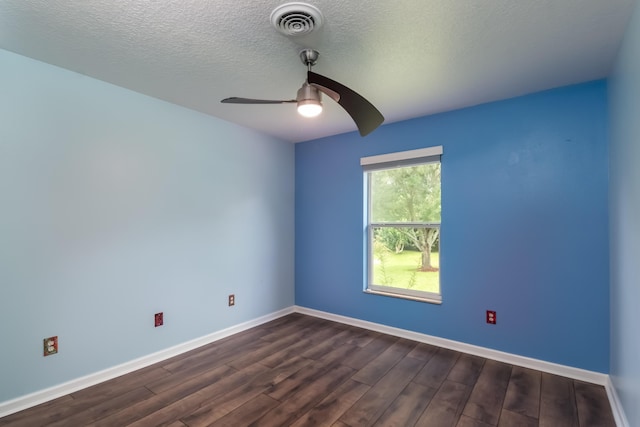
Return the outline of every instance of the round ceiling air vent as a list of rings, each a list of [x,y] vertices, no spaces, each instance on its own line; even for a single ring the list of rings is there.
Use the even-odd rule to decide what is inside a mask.
[[[271,16],[271,21],[275,29],[286,36],[300,36],[307,35],[321,27],[323,20],[321,12],[315,7],[311,5],[299,2],[294,2],[281,5],[272,11]]]

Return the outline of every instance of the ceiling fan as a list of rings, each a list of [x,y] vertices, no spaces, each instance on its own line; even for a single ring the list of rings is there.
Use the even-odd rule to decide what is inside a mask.
[[[296,99],[282,100],[266,100],[236,97],[225,98],[220,102],[234,104],[274,104],[297,103],[298,113],[306,117],[314,117],[322,113],[321,93],[325,94],[339,104],[353,119],[361,136],[366,136],[378,127],[384,120],[383,115],[366,99],[351,89],[329,78],[311,71],[312,66],[316,64],[319,54],[316,50],[305,49],[300,52],[300,58],[307,67],[307,78],[297,93]]]

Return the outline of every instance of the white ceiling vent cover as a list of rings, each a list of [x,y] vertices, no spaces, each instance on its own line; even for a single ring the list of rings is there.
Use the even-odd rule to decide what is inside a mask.
[[[271,21],[276,30],[286,36],[301,36],[309,34],[321,27],[323,20],[321,12],[315,7],[311,5],[299,2],[294,2],[281,5],[272,11],[271,16]]]

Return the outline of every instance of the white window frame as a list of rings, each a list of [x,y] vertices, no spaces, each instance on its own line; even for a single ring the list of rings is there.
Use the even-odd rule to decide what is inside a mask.
[[[437,162],[441,164],[442,146],[434,146],[426,148],[366,157],[360,158],[360,163],[363,169],[366,200],[365,206],[366,212],[366,261],[367,265],[364,291],[367,293],[414,300],[438,304],[442,304],[442,285],[440,281],[440,293],[436,293],[374,284],[369,281],[373,276],[373,228],[380,227],[415,226],[428,228],[436,226],[440,228],[440,223],[371,223],[371,199],[370,172],[401,167],[406,167]]]

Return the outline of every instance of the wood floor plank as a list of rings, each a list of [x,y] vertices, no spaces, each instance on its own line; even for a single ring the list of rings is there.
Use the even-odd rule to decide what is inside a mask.
[[[239,370],[260,362],[265,358],[296,343],[302,339],[303,339],[304,335],[302,331],[298,331],[297,333],[292,333],[276,341],[271,342],[267,345],[247,353],[241,353],[241,356],[229,361],[228,364],[238,370]]]
[[[384,413],[389,406],[399,395],[422,367],[425,362],[418,359],[406,357],[397,364],[382,378],[357,402],[339,419],[346,424],[354,426],[371,425]]]
[[[353,380],[348,380],[313,408],[307,412],[294,423],[293,422],[292,427],[303,427],[326,426],[333,425],[346,410],[348,409],[366,393],[371,387]]]
[[[179,400],[165,395],[163,396],[153,395],[147,399],[128,406],[127,408],[105,417],[91,424],[94,427],[101,427],[126,426],[152,414]]]
[[[467,354],[461,354],[460,356],[447,377],[447,379],[453,381],[468,385],[473,385],[476,383],[486,359],[481,357]]]
[[[579,381],[574,381],[578,416],[581,427],[593,426],[604,427],[614,427],[615,423],[611,409],[604,387],[598,385],[590,384]]]
[[[459,357],[461,354],[455,351],[443,348],[439,348],[437,352],[429,359],[423,368],[413,381],[428,387],[438,387],[443,383]]]
[[[260,427],[279,427],[291,424],[337,388],[339,387],[352,376],[355,371],[351,368],[346,366],[335,366],[334,368],[324,372],[321,377],[311,383],[302,384],[290,397],[286,399],[279,405],[254,422],[253,426]]]
[[[264,370],[258,374],[251,374],[247,375],[247,380],[243,383],[238,384],[234,387],[228,387],[226,393],[208,401],[189,413],[185,413],[180,419],[190,426],[207,426],[235,410],[257,396],[268,392],[272,389],[274,385],[278,384],[307,365],[312,362],[301,357],[297,357],[288,361],[277,368]]]
[[[357,343],[353,343],[349,341],[346,343],[355,345],[358,348],[345,356],[341,362],[343,364],[351,367],[355,369],[361,369],[369,363],[397,341],[398,337],[392,337],[379,334],[379,335],[374,338],[367,344],[363,346],[359,346]]]
[[[147,389],[143,387],[137,389],[131,390],[126,393],[119,395],[107,400],[102,400],[96,404],[85,408],[84,410],[76,412],[72,415],[64,417],[56,422],[49,421],[46,425],[49,427],[55,427],[78,426],[87,425],[119,411],[137,402],[146,400],[154,394]]]
[[[269,332],[264,334],[259,338],[265,341],[273,342],[281,340],[293,334],[296,335],[304,335],[308,328],[322,324],[323,320],[308,316],[310,317],[300,317],[297,321],[284,325],[282,325],[277,328],[273,329]]]
[[[181,390],[185,387],[194,392],[212,382],[216,381],[225,376],[237,371],[226,365],[217,366],[213,363],[209,370],[203,370],[199,369],[194,372],[189,371],[178,374],[173,374],[160,379],[148,382],[145,386],[154,393],[159,394],[171,390]]]
[[[76,392],[71,395],[74,399],[80,400],[88,398],[93,398],[98,395],[104,398],[110,396],[123,394],[124,392],[142,387],[150,382],[159,380],[171,376],[171,373],[163,368],[153,365],[113,379],[87,388]]]
[[[408,340],[400,339],[394,343],[369,363],[357,372],[353,377],[353,379],[362,383],[373,385],[414,348],[416,343]]]
[[[261,334],[259,330],[250,329],[193,350],[160,363],[163,368],[173,373],[181,372],[191,369],[196,365],[203,363],[203,361],[217,361],[222,356],[226,356],[251,351],[259,347],[268,345],[268,343],[260,340]]]
[[[261,350],[264,347],[271,344],[258,340],[238,346],[236,350],[231,349],[213,354],[207,351],[197,356],[193,356],[188,359],[180,361],[179,365],[173,362],[163,368],[170,370],[172,377],[168,377],[157,381],[153,387],[157,387],[166,382],[167,387],[176,378],[182,377],[186,380],[201,375],[208,370],[214,369],[234,361],[238,358],[238,354],[246,354]]]
[[[328,366],[318,362],[312,362],[279,383],[274,385],[268,395],[273,398],[282,402],[290,398],[301,391],[310,383],[321,381],[327,374],[327,372],[331,371],[335,365],[330,365]],[[351,368],[344,366],[345,369],[349,369],[352,373],[356,371]]]
[[[539,416],[541,381],[541,373],[530,369],[514,366],[512,372],[504,402],[503,408],[509,411],[521,414],[534,419],[538,420]]]
[[[0,418],[0,426],[25,427],[30,427],[36,425],[46,425],[47,421],[51,418],[52,414],[67,406],[71,405],[74,401],[71,395],[67,395],[61,397],[25,410]]]
[[[492,424],[488,424],[477,420],[472,418],[465,415],[461,415],[460,419],[456,425],[456,427],[493,427],[496,425]]]
[[[280,402],[261,393],[258,397],[250,400],[243,405],[210,425],[213,427],[227,427],[250,426],[258,419],[275,407],[280,404]]]
[[[317,360],[321,358],[338,347],[345,344],[349,335],[348,331],[334,328],[334,333],[329,337],[304,351],[301,355],[306,358]]]
[[[346,343],[355,345],[359,347],[364,347],[368,345],[377,338],[384,336],[377,332],[365,329],[351,326],[348,330],[352,334],[350,338],[346,341]]]
[[[227,377],[235,375],[237,377],[239,374],[233,368],[226,366],[219,366],[206,374],[198,377],[192,378],[186,381],[175,384],[170,388],[161,391],[147,399],[131,405],[125,409],[101,420],[95,423],[97,427],[104,427],[126,425],[152,414],[189,396],[204,388],[222,381]]]
[[[351,363],[344,363],[345,359],[350,358],[354,353],[358,353],[362,349],[352,344],[345,344],[335,348],[318,359],[317,361],[325,365],[340,364],[354,368]]]
[[[317,346],[329,342],[335,342],[334,340],[338,329],[322,323],[318,325],[316,329],[312,330],[307,329],[307,333],[305,334],[305,338],[270,355],[260,361],[263,365],[274,367],[279,365],[284,361],[292,357],[297,356],[315,348]]]
[[[438,347],[424,343],[418,343],[414,349],[408,354],[408,358],[409,357],[417,358],[421,360],[427,361],[432,358],[437,351]]]
[[[511,375],[512,366],[504,363],[491,360],[487,360],[484,365],[463,411],[463,414],[478,421],[496,426],[500,417],[502,407]]]
[[[336,342],[336,344],[341,343],[339,344],[346,343],[347,339],[351,336],[346,325],[341,325],[333,322],[329,322],[316,330],[317,331],[310,332],[310,336],[314,337],[323,337],[317,342],[323,342],[329,340]]]
[[[270,367],[274,367],[279,365],[283,363],[287,360],[299,355],[308,349],[314,346],[313,340],[309,339],[302,339],[292,344],[261,359],[260,362],[266,366]]]
[[[432,387],[428,387],[412,382],[410,382],[407,386],[374,424],[377,427],[408,426],[413,426],[427,407],[433,397],[436,393],[437,389]]]
[[[299,322],[303,320],[304,317],[309,317],[299,313],[291,313],[286,315],[262,324],[250,329],[250,330],[254,330],[259,332],[262,337],[276,330],[284,327],[291,324],[299,324]]]
[[[243,370],[230,375],[215,383],[209,385],[152,413],[128,425],[138,427],[157,426],[180,420],[186,415],[191,414],[199,408],[205,405],[219,397],[226,395],[229,391],[237,388],[248,382],[252,377],[269,369],[263,365],[255,364]]]
[[[429,404],[416,423],[415,426],[455,426],[458,422],[462,414],[463,409],[472,390],[471,386],[446,379],[431,400]]]
[[[28,414],[18,413],[6,418],[0,419],[0,425],[25,426],[66,424],[66,420],[75,419],[88,419],[95,420],[117,411],[125,406],[133,404],[152,395],[150,391],[142,387],[132,390],[127,387],[120,393],[109,388],[107,393],[99,393],[94,395],[84,394],[81,399],[58,399],[55,405],[46,405],[44,412],[34,407],[33,417],[23,416]]]
[[[538,427],[538,420],[524,415],[522,414],[503,409],[499,420],[498,427]]]
[[[555,375],[546,373],[541,373],[541,388],[540,411],[539,423],[540,427],[578,427],[579,423],[576,404],[574,386],[573,380]]]

